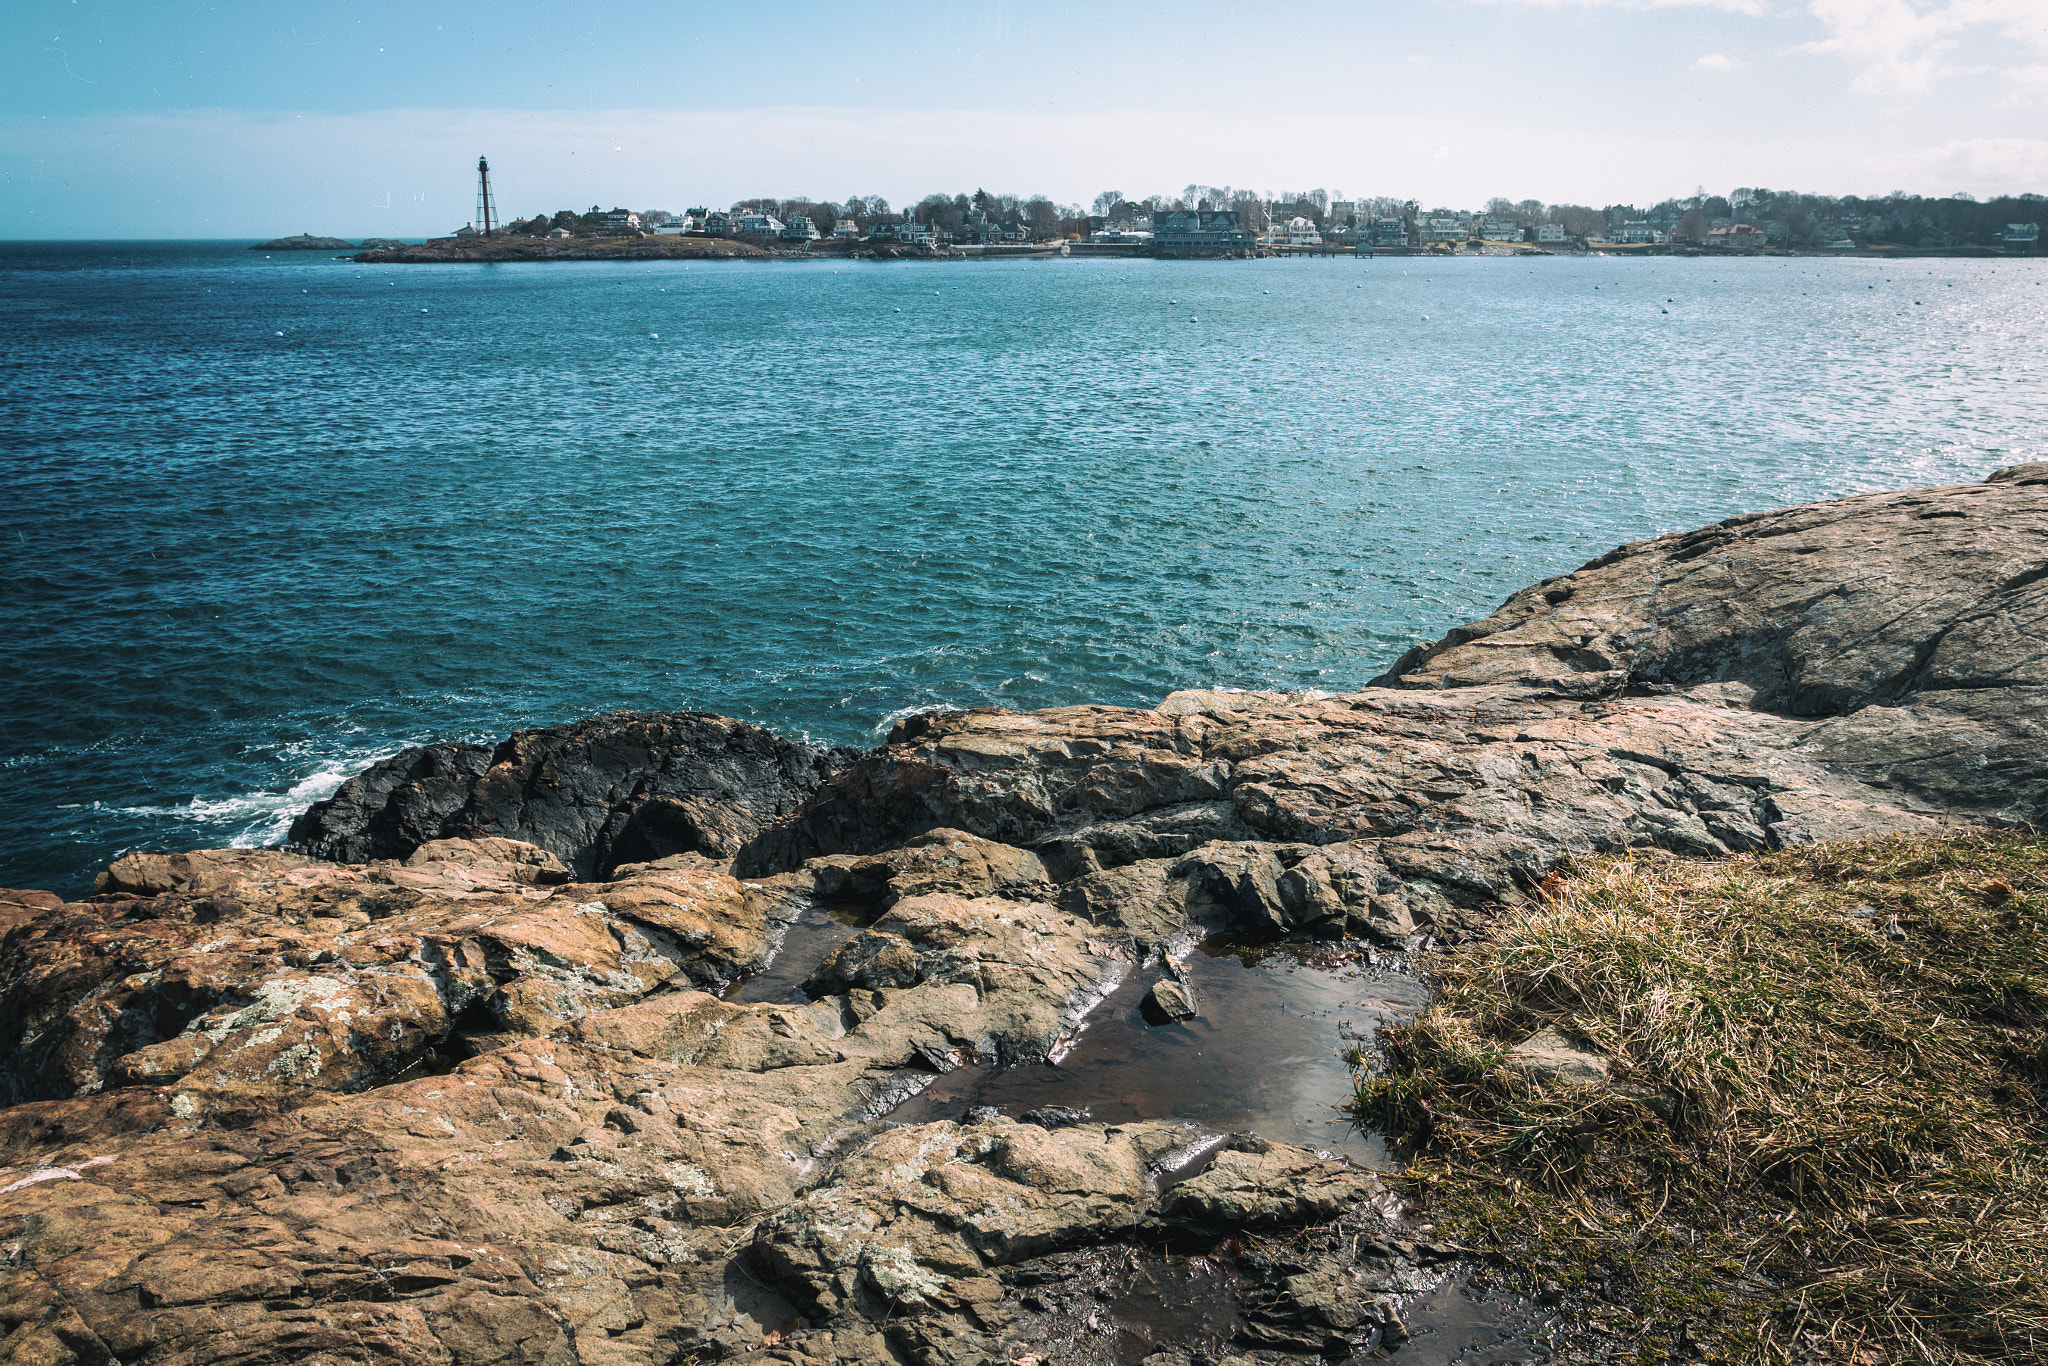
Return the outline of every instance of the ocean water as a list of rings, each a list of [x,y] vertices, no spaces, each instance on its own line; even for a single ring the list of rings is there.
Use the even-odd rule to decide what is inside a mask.
[[[1348,689],[1409,647],[1621,542],[1757,509],[1895,486],[1977,480],[1998,466],[2048,457],[2048,262],[1622,259],[822,264],[674,263],[382,268],[223,244],[0,244],[0,480],[0,884],[79,892],[120,851],[274,842],[296,812],[375,758],[432,738],[478,738],[618,707],[715,709],[821,742],[873,744],[896,716],[939,706],[1151,703],[1176,687]]]

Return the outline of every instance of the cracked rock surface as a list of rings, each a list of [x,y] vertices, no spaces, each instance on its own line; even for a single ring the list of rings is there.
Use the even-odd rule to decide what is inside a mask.
[[[1571,852],[1653,845],[1695,855],[1964,822],[2039,819],[2048,807],[2048,466],[2025,466],[1977,486],[1864,495],[1633,544],[1522,593],[1347,695],[1178,692],[1156,707],[952,712],[911,718],[869,754],[824,754],[720,717],[616,714],[482,746],[426,746],[373,767],[294,827],[296,849],[127,855],[80,901],[0,891],[0,1357],[39,1362],[682,1363],[1004,1363],[1035,1355],[1047,1323],[1094,1324],[1089,1267],[1148,1238],[1222,1250],[1250,1230],[1298,1249],[1212,1260],[1247,1296],[1237,1340],[1249,1362],[1398,1341],[1401,1298],[1440,1284],[1460,1252],[1416,1240],[1370,1173],[1257,1135],[1210,1135],[1169,1119],[1108,1126],[1061,1107],[892,1128],[887,1110],[938,1072],[1059,1059],[1094,1004],[1138,971],[1183,997],[1172,963],[1196,937],[1363,939],[1408,948],[1470,932]],[[860,908],[784,1002],[732,999],[818,905]]]

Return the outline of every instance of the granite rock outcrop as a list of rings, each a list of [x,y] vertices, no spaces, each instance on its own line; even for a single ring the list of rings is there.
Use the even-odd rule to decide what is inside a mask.
[[[495,746],[450,743],[408,749],[360,773],[294,821],[287,847],[327,860],[349,863],[410,856],[422,845],[437,839],[499,837],[532,843],[552,853],[581,878],[605,875],[617,866],[687,852],[725,859],[773,820],[796,809],[842,756],[783,739],[758,726],[711,714],[618,712],[563,725],[517,731]]]
[[[1291,930],[1375,917],[1392,930],[1523,894],[1568,853],[1651,845],[1699,855],[1964,822],[2036,820],[2048,801],[2048,465],[2003,470],[1984,484],[1883,493],[1732,519],[1705,530],[1634,543],[1515,595],[1493,616],[1412,651],[1370,687],[1347,695],[1178,692],[1155,708],[1073,707],[1033,713],[970,711],[912,717],[739,851],[741,872],[771,872],[822,854],[862,854],[941,824],[1037,851],[1064,885],[1128,868],[1165,870],[1167,883],[1187,880],[1185,859],[1228,846],[1283,865],[1201,877],[1245,919]]]
[[[1408,655],[1373,685],[1345,695],[1177,692],[1156,707],[954,712],[910,718],[868,754],[824,754],[724,717],[628,714],[396,756],[352,780],[293,827],[293,849],[134,853],[111,864],[87,900],[0,890],[0,1356],[34,1362],[626,1363],[704,1361],[992,1366],[1039,1357],[1055,1322],[1094,1331],[1101,1251],[1133,1236],[1241,1252],[1243,1361],[1373,1348],[1406,1334],[1400,1299],[1437,1285],[1460,1250],[1418,1241],[1372,1174],[1257,1134],[1212,1134],[1168,1118],[1114,1126],[1062,1105],[891,1128],[890,1108],[942,1072],[1060,1060],[1099,1001],[1141,971],[1186,1004],[1175,962],[1196,936],[1357,939],[1411,948],[1476,929],[1577,851],[1653,846],[1693,855],[1965,822],[2037,820],[2048,805],[2048,466],[2025,466],[1978,485],[1858,496],[1627,545]],[[750,1001],[738,990],[822,902],[851,918],[785,999]],[[1531,1067],[1570,1043],[1533,1040]]]

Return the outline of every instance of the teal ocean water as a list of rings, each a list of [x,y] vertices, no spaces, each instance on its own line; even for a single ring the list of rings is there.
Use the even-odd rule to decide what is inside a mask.
[[[821,742],[871,744],[903,713],[943,706],[1149,703],[1177,687],[1349,689],[1407,648],[1619,543],[1752,510],[1901,485],[1973,481],[1999,466],[2048,457],[2048,262],[1622,259],[470,266],[383,268],[221,244],[1,244],[0,499],[0,884],[81,891],[105,860],[127,849],[273,842],[294,813],[376,757],[433,738],[479,738],[613,708],[711,708]]]

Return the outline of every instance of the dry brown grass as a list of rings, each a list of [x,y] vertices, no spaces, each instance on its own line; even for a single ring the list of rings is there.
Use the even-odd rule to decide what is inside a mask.
[[[1607,1355],[1874,1363],[2048,1360],[2048,838],[1976,833],[1942,840],[1885,839],[1705,863],[1666,858],[1593,860],[1441,965],[1434,1002],[1411,1026],[1387,1032],[1357,1091],[1360,1120],[1412,1142],[1414,1188],[1447,1232],[1488,1247],[1518,1279],[1555,1282],[1580,1308],[1581,1341]],[[1508,1047],[1548,1024],[1578,1036],[1614,1060],[1616,1085],[1596,1090],[1530,1087],[1501,1065]]]

